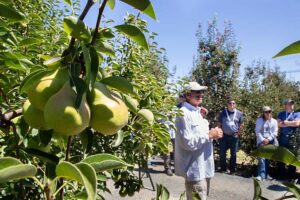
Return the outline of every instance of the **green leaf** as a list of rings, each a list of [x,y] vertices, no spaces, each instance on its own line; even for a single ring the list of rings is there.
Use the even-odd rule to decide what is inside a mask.
[[[24,46],[28,46],[34,44],[39,44],[43,41],[42,40],[35,38],[26,38],[22,40],[19,44],[19,46],[22,46],[20,47]]]
[[[101,84],[102,83],[106,85],[110,86],[117,89],[123,93],[131,94],[135,95],[132,84],[126,79],[122,77],[116,76],[110,76],[112,77],[108,77],[101,80]]]
[[[262,192],[259,182],[256,178],[253,178],[254,186],[254,195],[253,200],[260,200],[260,197]]]
[[[64,0],[64,2],[70,6],[72,9],[72,4],[71,0]]]
[[[201,200],[201,198],[199,194],[200,193],[194,192],[192,192],[192,199],[195,200]]]
[[[90,156],[81,161],[82,162],[87,163],[92,165],[96,171],[97,172],[105,171],[106,170],[117,169],[126,167],[131,166],[119,158],[113,155],[104,153],[102,154],[98,154]]]
[[[86,163],[78,163],[75,165],[71,163],[66,161],[62,161],[57,165],[56,169],[56,173],[57,177],[62,177],[76,181],[84,186],[86,190],[88,195],[88,199],[92,200],[96,198],[97,190],[96,186],[97,180],[96,173],[92,166]]]
[[[51,69],[56,69],[61,66],[61,64],[62,58],[59,56],[55,57],[52,57],[44,61],[43,64],[44,65]]]
[[[161,184],[157,184],[156,186],[157,190],[156,196],[156,200],[169,200],[170,195],[168,190],[162,185]]]
[[[274,56],[273,57],[273,58],[277,58],[277,57],[289,55],[293,54],[297,54],[300,53],[300,41],[297,41],[293,43],[286,47]]]
[[[15,9],[11,6],[2,4],[1,2],[0,5],[0,17],[2,17],[6,18],[11,21],[16,22],[23,21],[25,18],[24,14]]]
[[[102,28],[98,34],[99,34],[99,38],[101,41],[114,38],[114,35],[111,29],[109,28]]]
[[[0,183],[4,183],[10,181],[19,179],[33,177],[37,172],[37,170],[35,166],[27,164],[24,164],[18,160],[14,158],[8,157],[3,157],[5,158],[0,158]]]
[[[81,172],[83,182],[88,195],[88,199],[92,200],[96,199],[97,189],[97,178],[96,173],[93,167],[88,164],[84,163],[77,163],[76,166]]]
[[[163,131],[157,130],[155,130],[154,133],[155,136],[157,137],[162,141],[164,141],[168,143],[170,140],[171,139],[169,134]]]
[[[94,47],[92,47],[94,46],[90,47],[90,51],[91,65],[91,71],[90,78],[91,80],[90,79],[91,84],[94,84],[95,83],[99,68],[99,57],[98,53]]]
[[[8,181],[20,179],[33,177],[37,172],[37,170],[35,166],[27,164],[23,164],[19,165],[13,166],[0,170],[0,183],[4,183]]]
[[[108,0],[107,2],[111,10],[113,10],[115,6],[115,0]]]
[[[81,171],[73,164],[69,162],[65,161],[61,161],[56,167],[56,173],[57,177],[63,177],[69,179],[74,180],[82,184],[82,185],[84,184],[82,178]]]
[[[283,182],[284,185],[288,187],[288,190],[292,193],[293,193],[296,198],[296,199],[300,199],[300,189],[296,184],[288,182]]]
[[[103,175],[97,175],[97,180],[103,182],[107,181],[107,177]]]
[[[155,20],[156,20],[156,15],[151,2],[148,0],[121,0],[121,1],[126,3],[132,6],[137,9],[146,14]]]
[[[81,45],[83,53],[85,67],[86,75],[85,81],[86,85],[90,85],[91,71],[91,60],[89,47],[88,49],[84,43],[81,43]]]
[[[296,156],[291,152],[287,149],[283,147],[272,145],[266,145],[262,147],[255,150],[252,154],[252,155],[269,159],[282,162],[286,164],[294,165],[295,166],[299,167],[300,165],[300,163]]]
[[[169,152],[168,146],[169,145],[160,141],[157,141],[154,145],[158,147],[162,152],[167,153]]]
[[[262,196],[261,197],[262,192],[261,187],[259,181],[255,178],[253,178],[254,184],[254,195],[253,200],[268,200],[268,199]]]
[[[186,192],[183,192],[180,196],[179,200],[186,200]]]
[[[39,80],[47,74],[49,73],[49,71],[42,69],[40,70],[38,70],[30,74],[26,77],[25,77],[21,83],[19,88],[20,94],[25,93],[23,92],[27,92],[28,89]]]
[[[15,158],[11,157],[2,157],[4,158],[0,158],[0,170],[2,170],[3,169],[11,166],[23,164],[21,161]]]
[[[9,5],[13,4],[13,0],[0,0],[0,3],[5,5]]]
[[[126,24],[122,24],[124,25],[119,25],[114,27],[120,32],[124,34],[139,45],[146,50],[149,50],[148,44],[144,34],[143,33],[138,27],[132,25]]]
[[[100,41],[97,45],[98,50],[102,53],[106,54],[110,56],[115,57],[115,52],[112,46],[108,43]]]
[[[143,109],[139,110],[137,114],[139,115],[137,116],[139,116],[146,120],[147,123],[151,125],[154,123],[154,116],[153,114],[150,110],[146,109]]]
[[[85,25],[83,21],[79,20],[77,20],[74,16],[70,16],[65,18],[64,19],[64,24],[63,22],[64,30],[65,32],[75,38],[86,43],[89,43],[91,40],[91,34],[89,28]]]
[[[168,120],[168,116],[162,114],[157,112],[153,112],[153,113],[155,117],[156,118],[160,118],[166,120]]]
[[[136,100],[125,94],[123,94],[123,99],[126,105],[129,109],[131,111],[134,113],[137,113],[138,109],[138,104],[137,100]]]
[[[112,143],[112,147],[118,147],[122,142],[124,138],[123,135],[123,131],[121,130],[119,130],[116,135],[113,142]]]

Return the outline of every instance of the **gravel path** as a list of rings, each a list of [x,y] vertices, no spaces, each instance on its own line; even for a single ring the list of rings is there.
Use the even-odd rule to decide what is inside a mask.
[[[251,178],[245,178],[240,176],[224,174],[220,173],[216,173],[214,177],[211,182],[211,187],[209,200],[252,200],[254,192],[253,181]],[[180,194],[184,192],[184,179],[180,177],[176,176],[168,176],[163,173],[163,166],[161,160],[156,160],[152,163],[156,163],[150,167],[151,174],[154,184],[162,184],[169,190],[170,194],[170,200],[179,200]],[[104,196],[107,200],[124,200],[128,199],[133,200],[150,200],[155,197],[156,193],[152,189],[149,178],[144,177],[143,181],[145,188],[138,193],[137,193],[132,197],[127,197],[123,198],[119,197],[118,192],[113,187],[112,181],[108,180],[108,186],[111,190],[112,194],[105,193]],[[280,197],[285,193],[286,189],[280,182],[273,180],[271,181],[265,181],[261,182],[262,192],[263,196],[268,199],[273,200]]]

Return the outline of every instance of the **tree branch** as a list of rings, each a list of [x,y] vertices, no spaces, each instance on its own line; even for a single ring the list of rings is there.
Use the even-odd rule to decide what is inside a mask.
[[[1,116],[1,120],[9,121],[18,116],[22,115],[22,108],[21,108],[19,109],[18,109],[14,111],[8,112],[2,115]]]
[[[105,6],[106,6],[107,0],[104,0],[99,8],[99,11],[96,24],[95,29],[95,30],[91,43],[91,45],[93,45],[96,39],[99,29],[101,20],[104,10]]]

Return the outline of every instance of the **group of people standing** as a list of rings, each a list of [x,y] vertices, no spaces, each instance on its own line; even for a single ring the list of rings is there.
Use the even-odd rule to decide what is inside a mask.
[[[175,123],[176,127],[175,138],[173,138],[175,149],[175,174],[184,177],[185,183],[187,200],[192,200],[192,193],[195,192],[199,194],[202,200],[206,200],[209,193],[210,180],[214,175],[215,170],[213,154],[213,140],[219,140],[220,148],[219,156],[220,160],[220,171],[234,174],[236,170],[236,161],[239,139],[243,131],[244,123],[244,114],[236,108],[236,102],[232,99],[227,100],[227,107],[219,114],[217,126],[210,128],[208,121],[205,118],[208,112],[205,108],[201,107],[204,92],[207,90],[207,86],[202,86],[195,82],[189,82],[185,87],[178,106],[183,114],[177,117]],[[278,113],[277,120],[272,117],[272,109],[268,106],[262,107],[262,115],[257,119],[255,128],[257,145],[259,147],[264,145],[273,144],[282,146],[287,148],[291,148],[291,134],[300,124],[300,113],[294,111],[294,101],[290,100],[284,101],[285,111]],[[260,157],[258,167],[258,180],[268,179],[268,161]],[[296,167],[288,166],[288,178],[295,178]],[[229,170],[227,168],[226,153],[229,148],[230,150]],[[285,164],[279,163],[279,171],[285,173]],[[170,171],[168,175],[172,175]]]

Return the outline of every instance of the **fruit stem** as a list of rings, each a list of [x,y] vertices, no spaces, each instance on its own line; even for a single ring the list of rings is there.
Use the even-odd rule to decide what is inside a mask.
[[[68,139],[67,147],[66,152],[66,156],[65,161],[68,161],[70,156],[70,149],[72,141],[72,136],[69,136]]]
[[[104,0],[99,8],[99,11],[96,24],[95,29],[95,30],[91,43],[92,46],[94,44],[99,30],[100,24],[101,19],[104,11],[105,5],[106,7],[107,0]]]

